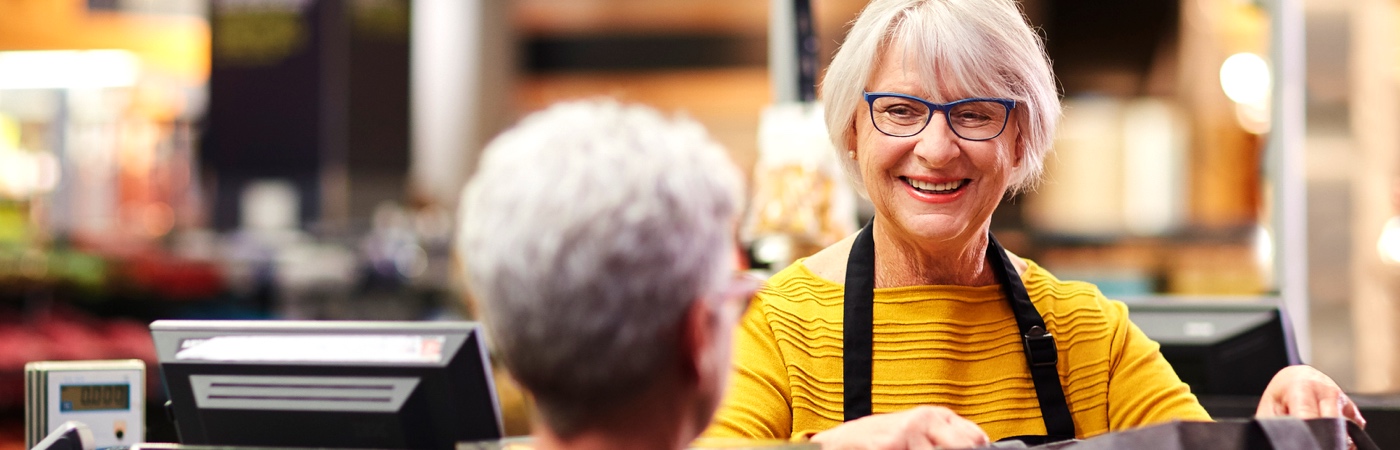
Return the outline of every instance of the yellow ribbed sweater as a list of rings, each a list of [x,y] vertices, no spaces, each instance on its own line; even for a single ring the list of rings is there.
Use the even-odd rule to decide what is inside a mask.
[[[872,406],[875,413],[895,412],[921,405],[941,405],[980,425],[993,440],[1011,436],[1046,433],[1012,312],[998,285],[976,287],[924,286],[876,289],[875,293]],[[735,365],[728,394],[706,436],[775,439],[806,437],[840,424],[843,416],[843,285],[815,276],[800,260],[771,278],[736,332]],[[1161,355],[1158,346],[1129,321],[1125,304],[1107,299],[1090,283],[1060,281],[1030,260],[1022,280],[1058,345],[1059,375],[1080,439],[1110,431],[1174,420],[1210,420],[1208,415]]]

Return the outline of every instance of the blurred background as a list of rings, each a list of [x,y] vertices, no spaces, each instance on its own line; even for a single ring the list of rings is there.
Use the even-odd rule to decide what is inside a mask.
[[[0,0],[0,449],[22,448],[22,366],[35,360],[142,358],[155,393],[158,378],[147,325],[153,319],[470,319],[450,249],[457,198],[483,142],[523,115],[555,101],[606,95],[686,114],[704,123],[753,179],[745,236],[755,267],[776,269],[853,231],[865,209],[841,179],[824,134],[787,74],[795,73],[775,10],[793,1],[729,0]],[[1400,2],[1393,0],[1142,0],[1136,1],[1024,0],[1022,6],[1044,37],[1066,100],[1064,121],[1041,188],[1005,201],[992,224],[1003,244],[1065,278],[1095,282],[1112,298],[1281,296],[1289,309],[1304,357],[1353,392],[1400,392],[1400,106]],[[829,61],[863,0],[810,0],[816,73]]]

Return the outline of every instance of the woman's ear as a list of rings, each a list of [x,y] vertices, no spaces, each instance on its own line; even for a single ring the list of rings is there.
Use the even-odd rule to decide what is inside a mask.
[[[1015,133],[1015,148],[1013,153],[1014,157],[1012,166],[1019,169],[1021,165],[1025,160],[1025,156],[1027,149],[1027,140],[1024,134],[1023,121],[1020,114],[1016,114],[1011,117],[1016,124]]]
[[[1028,147],[1026,136],[1022,133],[1023,131],[1021,116],[1013,111],[1013,113],[1005,127],[1002,134],[996,139],[1002,139],[1010,135],[1012,146],[1012,150],[1010,154],[1011,161],[1009,165],[1013,178],[1006,194],[1008,195],[1015,190],[1014,186],[1021,184],[1024,180],[1022,178],[1023,172],[1021,169],[1027,158],[1026,154]]]
[[[856,134],[857,126],[858,114],[853,114],[848,126],[845,136],[845,149],[852,154],[854,153],[857,147],[857,132]]]
[[[1012,168],[1019,168],[1025,159],[1025,151],[1026,149],[1025,140],[1018,136],[1015,142],[1015,148],[1013,154]]]
[[[717,319],[715,312],[707,303],[705,299],[701,298],[693,302],[686,312],[684,318],[680,322],[681,326],[678,352],[681,366],[681,373],[687,383],[698,383],[706,376],[711,364],[713,356],[709,350],[715,338],[713,326]]]

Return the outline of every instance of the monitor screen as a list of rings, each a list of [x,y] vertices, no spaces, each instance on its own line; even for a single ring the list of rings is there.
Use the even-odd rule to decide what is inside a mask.
[[[185,445],[348,448],[451,449],[459,442],[499,438],[502,433],[499,409],[487,354],[476,324],[468,322],[231,321],[155,321],[151,328],[179,439]]]
[[[1161,344],[1161,352],[1183,381],[1187,383],[1197,395],[1226,395],[1259,396],[1277,372],[1287,366],[1300,363],[1289,322],[1277,298],[1196,298],[1187,300],[1178,298],[1157,298],[1152,300],[1127,301],[1131,320],[1149,337]]]

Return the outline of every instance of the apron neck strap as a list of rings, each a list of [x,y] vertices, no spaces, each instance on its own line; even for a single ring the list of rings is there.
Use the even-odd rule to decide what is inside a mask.
[[[1015,439],[1048,442],[1073,439],[1075,435],[1073,420],[1066,401],[1057,370],[1058,352],[1054,339],[1031,300],[1011,260],[994,236],[988,233],[987,261],[1002,288],[1015,318],[1047,432],[1046,436],[1024,436]],[[873,297],[875,285],[875,263],[872,219],[856,236],[848,258],[845,279],[845,293],[843,326],[844,418],[848,421],[871,415],[873,328]]]

